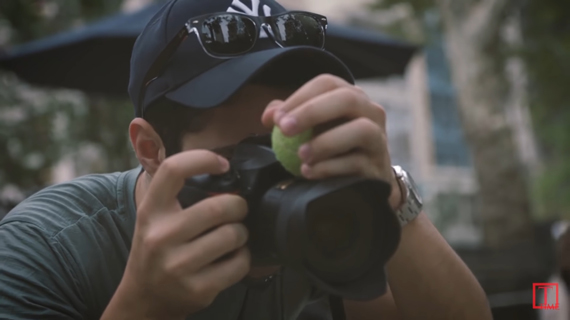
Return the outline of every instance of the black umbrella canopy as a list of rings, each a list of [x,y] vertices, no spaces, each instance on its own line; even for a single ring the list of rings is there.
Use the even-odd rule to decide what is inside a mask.
[[[79,89],[87,92],[117,95],[125,95],[127,91],[131,52],[136,38],[153,15],[158,11],[162,4],[152,4],[134,13],[120,13],[78,29],[28,43],[14,48],[0,56],[0,67],[14,72],[25,81],[38,85]],[[328,27],[326,49],[341,59],[351,70],[357,79],[403,74],[407,65],[418,47],[392,39],[378,33],[333,24]]]

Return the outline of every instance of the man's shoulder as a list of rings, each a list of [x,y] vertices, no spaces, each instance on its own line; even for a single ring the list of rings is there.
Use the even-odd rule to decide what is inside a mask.
[[[99,212],[103,211],[113,214],[126,213],[129,202],[135,201],[128,198],[133,196],[129,191],[129,183],[133,184],[131,187],[134,191],[134,181],[127,180],[133,180],[134,170],[105,174],[92,174],[79,177],[68,182],[53,185],[45,188],[26,199],[12,209],[0,223],[0,228],[5,225],[16,221],[34,225],[41,228],[50,236],[54,235],[79,221],[93,219]]]
[[[9,313],[24,318],[99,318],[121,279],[128,256],[136,213],[133,193],[139,171],[132,170],[120,173],[89,175],[43,189],[16,206],[0,223],[0,261],[9,261],[0,265],[0,295],[8,298],[0,300],[0,318]]]

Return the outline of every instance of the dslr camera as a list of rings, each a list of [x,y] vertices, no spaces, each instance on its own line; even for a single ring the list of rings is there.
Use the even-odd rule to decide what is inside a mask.
[[[281,265],[295,269],[306,276],[310,283],[329,294],[353,300],[369,300],[385,294],[386,287],[385,265],[396,249],[400,238],[400,225],[388,202],[391,189],[390,184],[384,181],[354,177],[342,177],[313,181],[294,176],[285,170],[276,158],[271,146],[270,135],[251,137],[232,147],[232,154],[229,158],[230,170],[222,175],[202,175],[189,178],[177,198],[184,209],[208,197],[226,193],[238,194],[247,201],[249,212],[244,222],[250,233],[248,245],[252,254],[252,266]]]

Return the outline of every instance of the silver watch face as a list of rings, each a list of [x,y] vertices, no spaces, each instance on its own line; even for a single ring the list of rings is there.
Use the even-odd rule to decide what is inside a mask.
[[[396,178],[400,179],[404,177],[405,173],[401,167],[399,166],[393,166],[394,171],[396,175]]]
[[[410,196],[414,198],[412,200],[417,202],[420,206],[423,206],[423,202],[418,192],[419,192],[419,189],[417,185],[413,179],[412,176],[406,173],[406,177],[408,181],[409,185],[410,192]]]

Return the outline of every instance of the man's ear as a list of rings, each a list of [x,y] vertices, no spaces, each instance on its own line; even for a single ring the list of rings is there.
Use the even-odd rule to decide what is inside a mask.
[[[129,134],[131,143],[136,154],[137,158],[147,173],[153,176],[162,162],[166,157],[165,147],[160,137],[149,123],[145,120],[141,118],[136,118],[130,123],[129,130]]]

